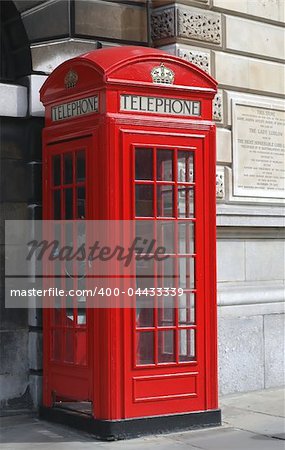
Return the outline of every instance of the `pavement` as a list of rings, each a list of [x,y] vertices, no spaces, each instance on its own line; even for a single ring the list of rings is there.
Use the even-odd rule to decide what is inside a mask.
[[[220,405],[223,417],[223,426],[215,428],[152,436],[124,441],[110,442],[102,442],[87,434],[67,427],[50,423],[40,420],[36,417],[28,414],[5,417],[1,418],[1,450],[75,450],[148,450],[152,449],[159,450],[174,450],[179,449],[184,450],[285,450],[285,391],[279,388],[225,396],[220,399]]]

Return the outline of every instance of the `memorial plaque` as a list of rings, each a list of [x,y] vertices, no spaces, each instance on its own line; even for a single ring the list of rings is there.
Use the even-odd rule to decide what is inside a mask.
[[[254,197],[263,198],[284,198],[285,192],[285,152],[284,139],[285,111],[282,110],[237,103],[233,105],[233,192],[234,196]]]

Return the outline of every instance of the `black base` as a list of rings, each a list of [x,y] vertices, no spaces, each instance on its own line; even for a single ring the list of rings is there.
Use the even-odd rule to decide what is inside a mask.
[[[97,439],[108,441],[134,438],[152,434],[161,434],[196,429],[200,428],[217,426],[221,425],[221,409],[190,413],[158,416],[115,420],[101,420],[95,419],[91,416],[86,414],[56,407],[52,408],[40,407],[40,417],[56,423],[67,425],[87,432],[93,434]]]

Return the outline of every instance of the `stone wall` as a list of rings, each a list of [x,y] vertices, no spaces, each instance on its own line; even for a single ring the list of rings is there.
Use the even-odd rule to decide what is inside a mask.
[[[220,392],[225,393],[277,386],[283,382],[284,332],[282,317],[282,299],[284,287],[284,253],[282,229],[284,225],[283,211],[278,198],[237,195],[234,176],[238,173],[236,138],[237,132],[236,105],[245,105],[279,111],[285,105],[282,96],[284,89],[284,0],[158,0],[148,1],[60,0],[14,0],[14,4],[20,13],[30,48],[32,69],[19,79],[0,83],[0,114],[2,118],[2,157],[6,175],[3,179],[2,199],[3,217],[20,219],[40,217],[40,134],[43,123],[44,110],[39,100],[39,89],[49,73],[58,65],[67,59],[98,48],[119,45],[153,45],[186,59],[212,75],[219,83],[219,90],[213,104],[213,118],[217,125],[217,199],[218,257],[219,348]],[[4,403],[24,395],[28,386],[35,405],[40,402],[42,357],[41,352],[41,316],[37,310],[31,309],[28,315],[23,311],[7,310],[2,315],[1,336],[6,350],[2,354],[1,399]],[[3,272],[0,289],[3,295]],[[24,41],[23,34],[19,32],[19,39]]]
[[[265,185],[256,198],[256,189],[251,197],[243,190],[241,195],[237,193],[235,177],[242,176],[242,170],[237,166],[241,149],[236,140],[243,138],[237,130],[237,105],[247,105],[257,116],[262,108],[266,111],[274,111],[279,117],[284,106],[282,98],[284,91],[284,0],[202,0],[186,1],[154,1],[152,16],[152,37],[154,45],[186,59],[211,74],[219,82],[219,91],[213,106],[213,117],[217,125],[217,182],[218,266],[219,342],[219,369],[220,393],[226,393],[258,389],[280,385],[284,383],[284,272],[284,215],[280,196],[269,195]],[[278,143],[278,139],[268,139],[274,149]],[[258,125],[256,133],[262,133],[266,126]],[[263,162],[270,166],[270,158],[267,154]],[[271,123],[269,130],[278,129]],[[256,134],[252,139],[257,140]]]

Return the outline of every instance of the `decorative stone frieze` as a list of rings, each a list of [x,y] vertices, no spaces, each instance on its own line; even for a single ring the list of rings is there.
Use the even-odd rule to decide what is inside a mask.
[[[218,91],[213,100],[213,120],[220,122],[223,120],[223,108],[222,97],[222,93]]]
[[[217,44],[221,44],[221,15],[219,14],[193,8],[182,7],[178,6],[177,13],[177,24],[178,36],[182,38],[198,40]]]
[[[222,167],[217,167],[216,172],[216,195],[217,199],[221,200],[224,199],[225,195],[224,176],[224,168]]]
[[[221,45],[222,40],[221,15],[222,14],[184,5],[178,4],[174,6],[167,6],[156,9],[153,10],[151,20],[152,34],[152,38],[155,42],[163,39],[178,38],[196,40],[209,43]]]
[[[170,7],[172,8],[168,8],[161,10],[153,12],[151,18],[151,25],[152,39],[157,40],[176,36],[175,35],[175,11],[174,7]]]
[[[203,70],[208,73],[210,73],[210,54],[208,53],[195,50],[190,50],[182,48],[178,48],[178,56],[183,59],[185,59]]]

